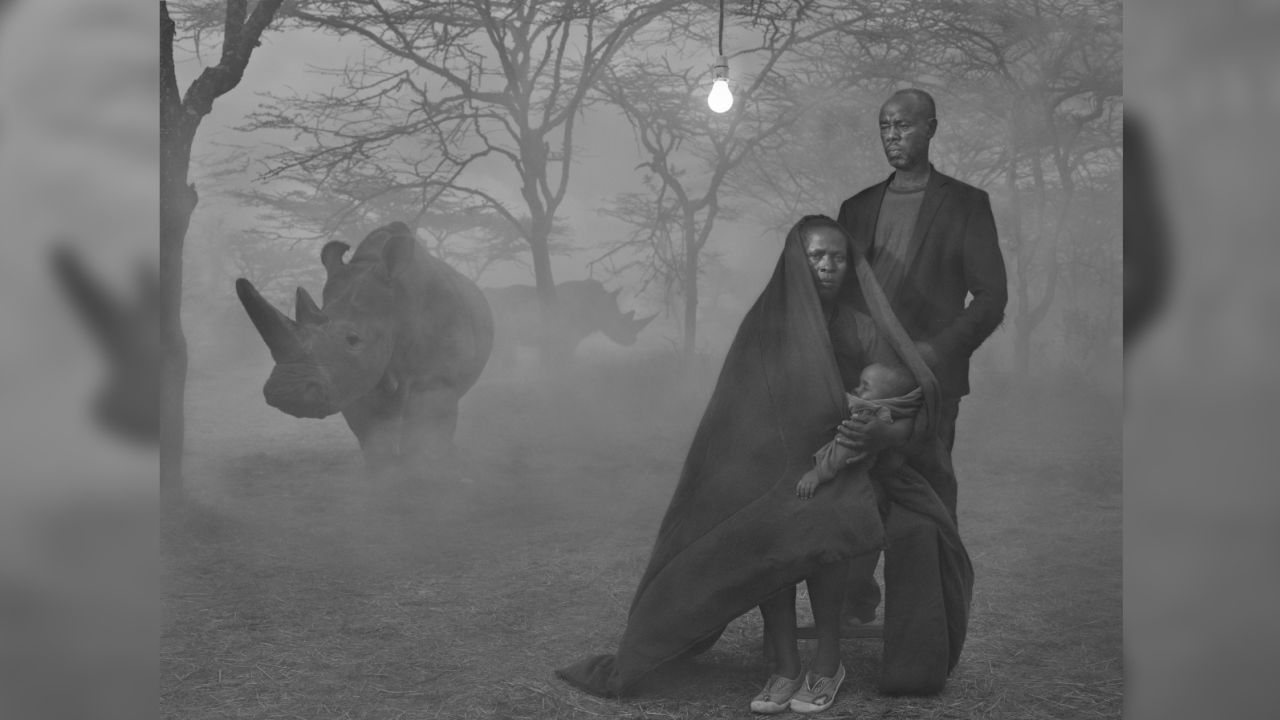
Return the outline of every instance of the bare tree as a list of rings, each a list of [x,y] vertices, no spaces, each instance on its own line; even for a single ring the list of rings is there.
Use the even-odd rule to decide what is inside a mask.
[[[938,99],[943,122],[934,145],[934,161],[947,172],[991,191],[1011,272],[1014,366],[1023,375],[1029,372],[1033,334],[1054,308],[1066,255],[1084,251],[1066,244],[1081,242],[1102,261],[1106,249],[1069,231],[1077,194],[1120,169],[1120,34],[1118,1],[1084,4],[1063,0],[1014,0],[1002,3],[962,0],[884,1],[856,31],[799,49],[812,63],[804,81],[839,97],[802,118],[788,133],[787,152],[754,155],[735,178],[734,187],[751,200],[752,213],[784,224],[815,204],[833,209],[853,190],[879,180],[888,172],[875,139],[875,110],[891,90],[910,85],[929,89]]]
[[[425,198],[420,190],[380,192],[357,201],[323,182],[310,186],[292,180],[288,189],[256,188],[227,191],[230,197],[263,210],[258,227],[249,233],[266,245],[293,248],[301,244],[319,246],[333,238],[359,239],[374,229],[393,221],[403,221],[425,238],[432,253],[476,281],[491,267],[507,263],[526,266],[527,247],[520,229],[528,225],[528,217],[519,218],[518,227],[486,204],[452,193]],[[548,251],[552,256],[570,252],[570,229],[558,219],[553,225]],[[239,245],[240,254],[254,254],[247,248]],[[358,211],[346,212],[358,205]]]
[[[699,281],[705,251],[716,221],[726,216],[723,194],[731,174],[752,156],[781,151],[789,142],[786,132],[803,115],[821,107],[823,97],[795,86],[800,73],[798,49],[827,37],[849,33],[865,20],[864,9],[814,0],[795,3],[755,4],[736,21],[758,33],[750,47],[736,49],[729,55],[731,63],[755,72],[741,72],[733,108],[722,116],[711,113],[706,106],[707,69],[673,57],[670,48],[695,43],[710,46],[708,35],[692,30],[700,25],[685,14],[671,14],[636,37],[638,49],[608,71],[600,93],[629,120],[644,161],[639,165],[651,194],[624,193],[606,213],[635,226],[636,230],[612,246],[595,262],[610,261],[616,271],[637,265],[643,267],[645,282],[661,282],[669,308],[677,298],[683,303],[682,355],[688,360],[695,351]]]
[[[867,140],[875,137],[875,112],[890,90],[920,76],[922,49],[916,38],[917,28],[910,15],[912,3],[901,0],[865,0],[861,2],[812,7],[806,14],[818,22],[840,22],[827,19],[832,15],[845,19],[840,32],[820,34],[792,48],[788,64],[793,93],[806,109],[790,128],[777,152],[753,153],[729,182],[735,194],[747,201],[754,219],[777,231],[790,226],[802,215],[821,211],[834,215],[840,203],[855,188],[880,179],[888,172],[879,149]]]
[[[914,17],[919,32],[932,39],[928,65],[948,82],[960,105],[1002,132],[986,134],[992,141],[987,164],[975,163],[969,170],[989,176],[1000,167],[1006,201],[1005,246],[1012,254],[1014,368],[1021,377],[1029,374],[1032,335],[1050,312],[1059,286],[1063,235],[1082,176],[1102,168],[1119,168],[1121,81],[1121,46],[1118,1],[1084,5],[1070,0],[1022,0],[998,4],[951,0],[917,4]]]
[[[528,245],[543,312],[554,311],[555,291],[550,260],[555,217],[568,188],[574,152],[573,139],[579,117],[589,101],[589,92],[613,57],[640,27],[681,3],[676,0],[567,0],[550,4],[517,0],[462,0],[440,3],[351,0],[324,2],[301,0],[289,8],[290,15],[312,26],[367,43],[371,59],[333,71],[340,88],[321,98],[282,98],[256,118],[256,126],[290,131],[310,141],[302,149],[278,155],[275,173],[301,170],[305,175],[349,183],[368,182],[368,188],[350,193],[356,199],[394,190],[421,189],[431,198],[445,191],[483,202],[516,229]],[[520,197],[505,196],[499,175],[509,173]]]
[[[174,61],[175,23],[170,15],[168,3],[160,1],[160,291],[161,365],[160,448],[160,487],[167,495],[181,490],[184,437],[184,404],[187,363],[186,343],[181,324],[184,243],[190,219],[199,199],[195,187],[188,181],[192,147],[197,129],[215,100],[238,85],[261,35],[273,21],[283,0],[259,0],[250,11],[248,0],[226,0],[222,21],[222,51],[217,65],[206,67],[182,94],[178,87]]]

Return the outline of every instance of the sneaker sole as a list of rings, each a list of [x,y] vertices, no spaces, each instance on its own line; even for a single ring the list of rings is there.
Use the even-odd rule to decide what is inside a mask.
[[[801,714],[812,714],[824,711],[830,708],[834,703],[834,699],[830,702],[821,706],[812,705],[806,703],[804,707],[798,707],[794,704],[789,705],[789,709],[793,712]]]

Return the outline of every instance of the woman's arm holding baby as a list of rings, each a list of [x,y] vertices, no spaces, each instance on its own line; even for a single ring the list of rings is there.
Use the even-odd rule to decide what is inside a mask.
[[[874,455],[883,450],[901,448],[907,444],[912,434],[913,422],[902,421],[887,423],[870,413],[856,415],[843,421],[837,428],[836,442],[860,454]]]

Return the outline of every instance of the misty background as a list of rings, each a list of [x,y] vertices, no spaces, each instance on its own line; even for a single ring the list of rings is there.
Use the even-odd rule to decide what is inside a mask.
[[[1063,676],[1083,689],[1067,701],[1082,712],[1114,717],[1122,703],[1119,601],[1122,130],[1120,13],[1118,3],[830,2],[727,3],[723,42],[736,104],[722,116],[705,105],[717,49],[717,2],[287,3],[255,43],[261,24],[227,25],[224,3],[173,3],[173,79],[188,117],[203,117],[195,134],[162,136],[163,208],[190,210],[192,197],[173,190],[188,179],[199,194],[187,224],[162,214],[162,308],[181,302],[186,359],[184,415],[161,413],[161,489],[181,487],[184,504],[165,520],[162,710],[197,718],[221,712],[384,715],[432,710],[442,717],[645,716],[644,705],[599,703],[550,682],[547,669],[615,646],[632,592],[731,337],[777,260],[786,230],[807,213],[835,215],[842,200],[889,175],[876,128],[878,107],[896,88],[925,87],[937,98],[940,128],[931,153],[936,168],[989,191],[1011,282],[1006,322],[978,353],[958,437],[962,516],[986,585],[976,602],[969,669],[926,708],[933,718],[999,711],[1012,718],[1047,717]],[[356,443],[340,417],[301,422],[265,406],[260,391],[272,362],[231,289],[244,276],[288,314],[298,285],[317,295],[323,282],[318,250],[331,238],[354,245],[372,229],[399,219],[414,228],[425,247],[485,288],[536,284],[543,313],[559,312],[554,284],[591,277],[618,291],[622,310],[659,316],[630,347],[588,337],[568,362],[545,367],[532,349],[512,368],[493,362],[460,404],[461,478],[396,483],[365,476]],[[665,717],[730,717],[760,670],[758,617],[748,612],[707,657],[653,695]],[[876,702],[890,715],[915,709],[875,694],[875,646],[850,649],[849,703]],[[176,92],[167,93],[162,118],[181,118]],[[1012,662],[1015,646],[1030,650],[1035,662]],[[163,435],[182,424],[186,443]],[[244,71],[209,75],[213,63]],[[169,354],[165,382],[181,367]]]
[[[1155,171],[1174,261],[1169,296],[1148,335],[1127,353],[1125,590],[1129,717],[1270,717],[1275,638],[1274,528],[1277,511],[1273,471],[1275,329],[1274,228],[1270,197],[1279,146],[1270,135],[1277,117],[1276,1],[1248,0],[1209,4],[1188,1],[1134,0],[1124,3],[1126,104],[1150,127]],[[48,274],[49,247],[57,237],[70,240],[111,287],[133,298],[138,265],[154,265],[156,200],[154,7],[111,0],[9,0],[0,14],[0,206],[8,242],[0,273],[4,415],[3,628],[6,667],[18,669],[1,693],[7,708],[22,708],[28,717],[145,717],[155,708],[154,545],[154,454],[105,434],[87,410],[105,378],[101,356]],[[244,399],[265,410],[256,389],[267,368],[264,352]],[[273,427],[298,427],[297,439],[315,438],[314,427],[275,414]],[[955,107],[940,93],[942,124],[938,147],[950,131]],[[294,34],[271,30],[263,40],[263,56]],[[232,103],[257,106],[236,91],[217,101],[216,118]],[[873,131],[857,144],[880,167]],[[255,73],[273,71],[256,58],[241,89],[256,86]],[[992,353],[1009,333],[1008,322],[979,352]],[[315,247],[301,249],[297,267],[315,267]],[[353,452],[352,438],[335,430],[333,440]],[[954,175],[959,169],[939,156],[938,168]],[[989,388],[983,375],[975,384],[975,400]],[[1006,219],[998,216],[1002,242],[1008,240]],[[867,98],[864,111],[873,114],[879,98]],[[202,322],[191,323],[189,334],[206,333]],[[201,206],[192,227],[208,221]],[[202,252],[193,230],[192,258]],[[218,201],[202,186],[202,203]],[[710,66],[710,44],[699,66]],[[627,166],[608,175],[630,176]]]
[[[331,26],[356,20],[356,8],[311,8],[311,22],[286,16],[265,34],[235,92],[218,99],[197,136],[190,173],[201,197],[187,237],[183,308],[195,373],[233,339],[253,333],[230,287],[244,275],[288,313],[298,284],[317,296],[323,281],[318,249],[331,238],[354,244],[373,228],[396,219],[409,222],[432,251],[486,288],[535,283],[531,247],[545,241],[554,282],[593,277],[621,292],[622,309],[661,314],[633,350],[719,357],[776,259],[785,230],[805,213],[836,214],[841,200],[889,175],[875,124],[879,106],[893,89],[917,85],[935,93],[940,119],[932,156],[938,169],[989,191],[1011,280],[1007,320],[974,358],[977,393],[1019,379],[1029,385],[1115,393],[1120,383],[1121,191],[1120,13],[1118,4],[1002,3],[799,3],[727,3],[724,41],[736,103],[724,117],[711,114],[705,105],[716,48],[716,3],[684,3],[639,27],[615,52],[566,127],[549,126],[536,143],[510,137],[503,124],[536,117],[557,76],[549,70],[521,80],[533,95],[528,109],[454,98],[457,89],[354,32],[336,32]],[[219,29],[196,7],[176,3],[180,87],[217,54]],[[503,91],[497,45],[519,46],[518,32],[495,44],[478,28],[447,60],[449,71],[477,76],[476,91]],[[537,236],[549,196],[531,209],[520,188],[537,183],[535,155],[544,143],[551,187],[568,175],[545,239]],[[392,29],[365,17],[360,26],[377,37],[394,38]],[[420,34],[433,17],[424,9],[405,25]],[[469,113],[498,115],[468,124],[456,119]],[[578,79],[570,62],[559,81]],[[423,97],[441,104],[424,112]]]

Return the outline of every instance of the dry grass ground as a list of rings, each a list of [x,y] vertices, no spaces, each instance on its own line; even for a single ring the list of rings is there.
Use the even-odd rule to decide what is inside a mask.
[[[162,551],[164,590],[161,703],[163,716],[193,720],[212,718],[450,718],[739,718],[767,674],[755,612],[734,622],[711,652],[656,674],[636,699],[610,702],[582,694],[555,679],[551,670],[587,654],[612,651],[708,388],[671,386],[663,363],[579,370],[553,388],[483,382],[465,399],[459,436],[468,482],[389,486],[363,479],[356,445],[340,419],[296,421],[265,406],[258,391],[266,372],[231,375],[196,372],[189,396],[189,506],[165,520]],[[966,654],[941,696],[887,699],[874,692],[879,647],[876,641],[845,641],[849,680],[827,718],[1100,718],[1121,716],[1121,508],[1119,415],[1116,407],[1082,398],[1001,401],[989,396],[965,400],[956,455],[961,479],[961,527],[978,575]]]

